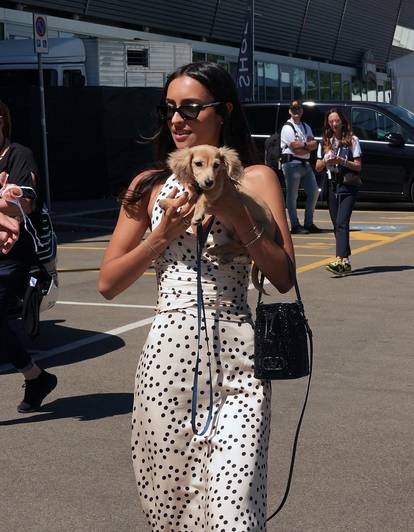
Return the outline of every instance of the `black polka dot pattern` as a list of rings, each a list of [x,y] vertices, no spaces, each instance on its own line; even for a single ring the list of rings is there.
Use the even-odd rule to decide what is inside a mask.
[[[207,319],[207,331],[203,328],[201,340],[197,336],[195,237],[190,229],[168,247],[156,264],[159,291],[158,310],[138,363],[132,421],[132,453],[135,476],[143,509],[153,532],[261,532],[266,530],[266,502],[267,456],[270,421],[270,383],[255,379],[253,375],[253,330],[250,310],[247,304],[247,290],[250,265],[246,256],[231,264],[217,264],[204,255],[202,273]],[[195,357],[198,342],[201,347],[201,361],[199,371],[198,428],[204,427],[209,407],[209,367],[211,363],[213,383],[213,421],[206,436],[194,436],[191,427],[191,404]],[[228,238],[223,227],[216,221],[213,225],[206,247],[225,242]],[[162,189],[159,198],[167,196],[177,182],[172,175]],[[162,212],[156,202],[152,219],[153,227],[159,222]],[[204,335],[208,333],[208,350]]]

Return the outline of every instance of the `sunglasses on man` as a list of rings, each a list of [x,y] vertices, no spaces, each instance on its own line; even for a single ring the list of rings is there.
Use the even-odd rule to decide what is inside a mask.
[[[207,104],[194,103],[184,104],[178,107],[173,104],[168,103],[161,105],[157,107],[160,118],[164,121],[171,120],[175,113],[178,112],[181,117],[185,120],[192,120],[197,119],[201,111],[205,108],[212,107],[216,107],[223,104],[220,102],[212,102]]]

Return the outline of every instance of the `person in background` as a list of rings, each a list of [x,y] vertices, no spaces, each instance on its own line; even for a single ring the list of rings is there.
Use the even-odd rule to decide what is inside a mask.
[[[282,192],[276,174],[265,165],[254,165],[255,152],[233,79],[227,71],[217,64],[205,62],[186,65],[175,71],[166,82],[159,109],[161,125],[156,138],[162,169],[143,172],[134,179],[124,199],[116,228],[103,259],[98,288],[108,300],[122,292],[143,275],[154,260],[158,284],[157,312],[138,363],[132,422],[132,455],[135,474],[142,505],[153,532],[214,531],[258,532],[266,530],[267,460],[270,425],[270,382],[255,379],[253,368],[254,333],[251,311],[247,302],[250,269],[252,259],[275,287],[284,294],[292,285],[286,253],[293,259],[293,247],[287,223]],[[170,151],[202,144],[230,147],[237,150],[245,167],[243,183],[270,208],[277,227],[276,239],[265,235],[262,227],[253,220],[230,179],[225,179],[222,196],[216,201],[203,225],[203,232],[212,223],[200,264],[206,316],[206,331],[210,340],[211,354],[209,358],[204,334],[199,340],[197,330],[197,271],[195,226],[191,226],[195,197],[185,188],[165,164]],[[246,253],[230,263],[216,261],[208,255],[207,248],[231,242],[234,233],[246,247]],[[199,433],[204,426],[205,435],[194,433],[191,412],[194,372],[199,376],[200,390],[196,426]],[[202,344],[200,367],[194,369],[198,344]],[[208,411],[212,414],[211,424],[205,425]]]
[[[7,229],[9,236],[3,243],[0,255],[0,359],[2,363],[11,363],[25,378],[25,396],[16,409],[22,413],[31,412],[38,409],[44,399],[56,386],[57,378],[39,367],[32,359],[23,344],[9,324],[8,314],[15,301],[17,294],[23,294],[28,282],[30,267],[36,262],[34,235],[23,227],[25,216],[29,220],[25,226],[30,226],[31,214],[35,208],[37,167],[31,150],[19,144],[11,142],[11,118],[9,108],[0,100],[0,213],[4,223],[10,217],[15,219],[12,229]],[[18,240],[15,228],[15,223],[20,223],[20,234]],[[23,196],[19,197],[20,190],[24,190]]]
[[[351,273],[350,257],[351,253],[349,232],[350,226],[350,220],[361,181],[360,177],[361,165],[361,150],[359,140],[352,132],[348,120],[340,110],[333,108],[327,112],[324,119],[323,134],[322,140],[318,147],[316,168],[317,172],[328,171],[329,193],[328,202],[330,215],[334,228],[336,243],[336,259],[327,265],[326,269],[335,275],[342,276]]]
[[[314,212],[319,194],[319,190],[313,170],[309,161],[311,152],[317,149],[317,142],[314,138],[310,126],[302,121],[303,109],[300,101],[295,100],[291,102],[289,110],[290,118],[281,129],[281,154],[282,171],[285,179],[286,191],[286,204],[290,220],[292,234],[318,233],[322,230],[313,223]],[[306,195],[304,222],[303,227],[299,222],[297,211],[297,201],[299,188],[301,183]]]

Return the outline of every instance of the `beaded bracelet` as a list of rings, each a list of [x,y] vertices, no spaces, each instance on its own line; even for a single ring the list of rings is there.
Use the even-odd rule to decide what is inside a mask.
[[[262,226],[260,230],[260,231],[257,232],[257,228],[255,232],[255,237],[251,240],[243,245],[247,248],[254,244],[257,241],[262,237],[264,231],[264,227]]]

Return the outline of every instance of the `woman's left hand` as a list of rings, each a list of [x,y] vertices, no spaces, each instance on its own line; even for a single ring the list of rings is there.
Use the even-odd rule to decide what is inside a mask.
[[[6,254],[9,252],[19,237],[20,230],[20,226],[18,221],[10,217],[0,213],[0,247],[1,253]]]

